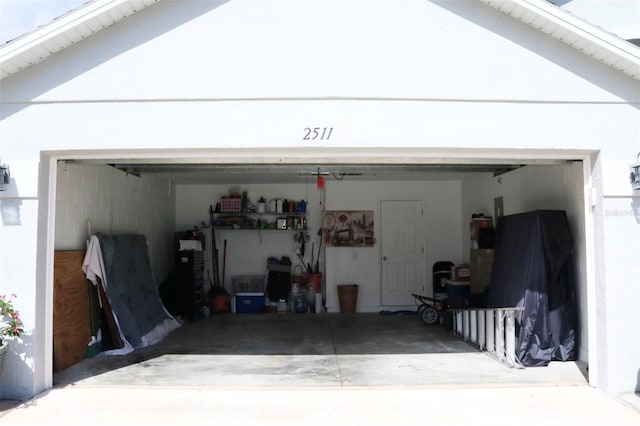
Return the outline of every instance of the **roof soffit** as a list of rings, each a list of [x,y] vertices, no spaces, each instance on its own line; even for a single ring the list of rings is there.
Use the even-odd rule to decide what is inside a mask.
[[[635,79],[640,81],[640,47],[589,23],[582,19],[544,0],[479,0],[482,2],[554,38]]]
[[[0,46],[0,80],[42,61],[60,51],[110,26],[147,7],[156,3],[161,0],[93,0],[57,18],[50,23]]]

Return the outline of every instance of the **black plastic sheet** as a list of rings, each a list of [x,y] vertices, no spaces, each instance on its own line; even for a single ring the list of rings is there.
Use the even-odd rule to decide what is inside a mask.
[[[554,360],[566,361],[574,358],[576,342],[576,314],[572,266],[573,240],[565,211],[540,210],[532,212],[501,217],[497,225],[492,279],[487,303],[489,307],[525,307],[516,316],[516,356],[524,366],[543,366]]]

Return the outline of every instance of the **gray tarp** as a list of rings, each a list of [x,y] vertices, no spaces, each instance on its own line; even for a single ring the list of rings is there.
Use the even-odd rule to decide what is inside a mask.
[[[121,332],[133,348],[144,347],[158,342],[174,329],[179,327],[179,323],[167,312],[161,302],[151,269],[146,239],[144,235],[109,235],[97,234],[102,254],[106,276],[106,285],[105,290]]]

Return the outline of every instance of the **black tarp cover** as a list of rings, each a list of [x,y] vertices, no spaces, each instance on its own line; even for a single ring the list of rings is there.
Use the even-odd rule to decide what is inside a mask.
[[[540,210],[531,212],[500,217],[497,225],[492,278],[488,299],[488,307],[525,307],[516,316],[516,355],[523,366],[543,366],[554,360],[573,360],[576,342],[576,318],[572,264],[573,240],[565,211]]]
[[[179,323],[169,314],[161,303],[151,268],[146,237],[142,235],[127,234],[123,235],[111,235],[97,234],[104,261],[106,280],[105,290],[121,333],[128,343],[134,348],[145,347],[156,343],[164,338],[169,332],[179,327]]]

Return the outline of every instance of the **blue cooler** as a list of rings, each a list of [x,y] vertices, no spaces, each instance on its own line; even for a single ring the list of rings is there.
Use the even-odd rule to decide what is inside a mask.
[[[470,286],[470,281],[458,281],[446,280],[447,296],[454,298],[463,298],[467,296],[471,293]]]
[[[237,293],[235,296],[235,313],[263,313],[265,305],[265,298],[264,293]]]

